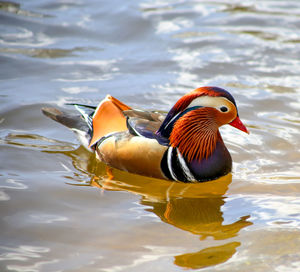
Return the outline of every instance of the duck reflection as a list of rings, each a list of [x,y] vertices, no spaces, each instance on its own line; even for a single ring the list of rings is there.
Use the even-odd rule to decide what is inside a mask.
[[[78,150],[64,153],[72,158],[74,166],[80,171],[90,176],[90,182],[85,185],[98,187],[104,190],[122,190],[141,195],[141,204],[147,206],[146,210],[155,214],[164,222],[199,236],[200,240],[210,237],[216,240],[225,240],[236,236],[241,229],[252,224],[247,220],[250,216],[245,216],[231,224],[224,224],[223,213],[221,209],[224,204],[226,199],[224,196],[232,179],[231,174],[212,182],[192,184],[177,183],[143,177],[116,170],[108,171],[106,166],[96,160],[94,156],[79,148]],[[232,257],[240,243],[236,241],[213,247],[208,247],[197,252],[175,256],[174,263],[179,266],[194,269],[210,266],[225,262]]]
[[[240,229],[252,224],[246,221],[249,217],[247,216],[243,217],[239,220],[231,224],[223,225],[223,214],[221,211],[221,207],[225,202],[223,198],[213,197],[215,198],[172,198],[165,202],[154,202],[142,201],[142,204],[148,205],[153,207],[148,211],[151,211],[161,218],[161,220],[167,223],[194,234],[199,235],[201,240],[203,240],[210,236],[217,240],[224,240],[236,236]]]
[[[161,220],[167,223],[200,236],[200,239],[203,240],[210,236],[217,240],[224,240],[236,236],[240,229],[252,224],[251,222],[247,222],[248,216],[246,216],[231,224],[223,225],[223,214],[221,211],[221,207],[225,202],[222,197],[215,197],[211,198],[208,197],[204,198],[172,198],[163,203],[159,202],[151,202],[143,200],[141,203],[152,207],[151,211],[161,218]],[[176,256],[174,263],[179,266],[187,268],[198,269],[222,263],[232,257],[240,243],[238,242],[231,242],[223,245],[212,247],[208,247],[197,252],[184,254]]]

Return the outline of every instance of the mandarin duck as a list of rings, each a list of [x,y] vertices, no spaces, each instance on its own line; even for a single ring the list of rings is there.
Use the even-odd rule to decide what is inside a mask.
[[[110,95],[101,101],[97,107],[79,104],[73,104],[81,115],[68,114],[55,108],[43,108],[42,110],[45,115],[72,129],[77,135],[84,146],[95,153],[97,158],[111,167],[137,174],[156,178],[186,182],[203,182],[217,179],[230,173],[232,168],[232,160],[219,131],[220,126],[228,124],[244,132],[249,133],[239,118],[237,107],[234,99],[228,91],[217,87],[201,87],[190,92],[180,98],[166,115],[158,112],[133,109]]]

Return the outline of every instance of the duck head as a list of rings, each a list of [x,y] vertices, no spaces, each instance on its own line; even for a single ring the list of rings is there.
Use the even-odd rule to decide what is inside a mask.
[[[182,154],[190,161],[196,159],[201,160],[210,156],[214,150],[218,141],[223,142],[218,129],[223,125],[228,124],[244,132],[249,133],[247,129],[241,121],[239,117],[237,107],[234,99],[230,93],[222,88],[214,87],[202,87],[196,89],[180,98],[168,113],[157,134],[163,137],[168,138],[172,147],[177,147]]]

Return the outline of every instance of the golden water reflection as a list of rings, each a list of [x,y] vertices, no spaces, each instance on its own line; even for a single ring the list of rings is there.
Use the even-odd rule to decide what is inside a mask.
[[[187,268],[196,269],[205,268],[203,267],[213,266],[224,262],[231,258],[236,251],[236,248],[241,244],[238,242],[232,242],[219,246],[213,247],[209,247],[194,253],[189,253],[181,255],[175,256],[175,260],[174,263],[179,266]]]
[[[238,234],[241,229],[253,224],[247,220],[250,216],[244,216],[237,219],[234,223],[228,224],[224,224],[222,207],[225,203],[226,199],[225,195],[232,178],[230,174],[218,180],[206,183],[192,184],[177,183],[154,179],[131,174],[121,171],[108,169],[108,167],[97,161],[93,155],[80,148],[74,151],[63,151],[64,154],[71,157],[75,168],[89,176],[90,180],[85,184],[83,184],[81,178],[72,177],[72,185],[81,186],[95,186],[102,190],[119,191],[127,191],[141,196],[140,203],[146,207],[145,210],[151,212],[160,218],[164,222],[182,230],[186,231],[198,236],[200,240],[205,240],[210,237],[218,241],[226,240],[226,243],[216,246],[207,247],[196,252],[189,252],[174,256],[174,263],[179,266],[193,269],[197,269],[222,263],[231,258],[240,244]],[[79,182],[74,184],[74,179]],[[199,242],[199,247],[204,246]]]

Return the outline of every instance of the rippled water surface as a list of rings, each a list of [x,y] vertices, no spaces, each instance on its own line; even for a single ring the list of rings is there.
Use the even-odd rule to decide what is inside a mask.
[[[0,271],[182,271],[186,268],[207,271],[300,271],[300,143],[299,139],[300,115],[300,1],[288,1],[165,1],[28,0],[12,2],[0,2],[0,196],[1,203]],[[63,103],[72,101],[95,105],[108,93],[135,107],[149,109],[168,110],[178,98],[188,91],[203,85],[220,86],[230,91],[237,100],[240,116],[252,134],[247,135],[229,127],[224,127],[221,132],[235,162],[232,175],[213,182],[189,185],[145,178],[113,170],[114,179],[108,181],[106,168],[81,146],[70,131],[42,115],[40,109],[50,104],[72,109]]]

